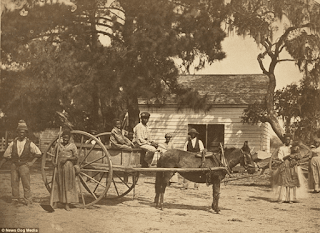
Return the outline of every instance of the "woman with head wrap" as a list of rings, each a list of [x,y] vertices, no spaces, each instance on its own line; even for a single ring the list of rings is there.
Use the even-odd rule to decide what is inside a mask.
[[[54,208],[56,208],[58,202],[62,203],[67,211],[71,210],[70,209],[70,203],[75,203],[79,202],[78,194],[76,186],[76,178],[75,169],[74,165],[76,165],[78,161],[78,151],[76,145],[70,141],[71,133],[69,129],[63,131],[62,135],[62,142],[58,142],[56,146],[56,151],[55,156],[58,156],[58,159],[53,157],[53,161],[57,161],[57,163],[53,162],[53,165],[57,167],[57,175],[53,185],[55,185],[53,196]]]

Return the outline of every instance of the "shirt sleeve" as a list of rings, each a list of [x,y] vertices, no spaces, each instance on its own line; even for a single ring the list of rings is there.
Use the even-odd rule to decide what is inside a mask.
[[[316,148],[314,148],[310,150],[314,153],[320,154],[320,147]]]
[[[137,126],[136,129],[135,134],[136,132],[136,139],[139,145],[145,145],[150,144],[146,138],[143,138],[146,136],[143,131],[143,130],[144,129],[139,126]]]
[[[204,149],[204,146],[202,141],[200,139],[199,141],[199,148],[201,153]]]
[[[278,153],[278,158],[282,161],[283,161],[284,153],[282,148],[280,146]]]
[[[11,158],[12,152],[13,142],[11,142],[8,146],[5,152],[4,153],[3,157],[6,158]]]
[[[30,152],[37,155],[41,155],[42,154],[39,148],[32,142],[30,144]]]
[[[187,149],[188,141],[186,141],[184,145],[184,146],[183,150],[186,151],[187,151]]]
[[[78,150],[75,144],[73,142],[72,149],[73,156],[78,158]]]
[[[126,144],[126,143],[120,130],[116,131],[118,130],[112,130],[111,134],[112,134],[113,137],[112,142],[117,145],[118,144],[122,145]]]

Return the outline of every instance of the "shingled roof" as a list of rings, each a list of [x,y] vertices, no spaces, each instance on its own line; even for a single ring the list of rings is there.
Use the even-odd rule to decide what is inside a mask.
[[[261,74],[245,74],[243,75],[184,75],[179,77],[178,80],[179,83],[184,86],[189,87],[198,91],[201,96],[207,94],[209,102],[213,104],[252,104],[256,101],[263,100],[267,94],[268,76]]]
[[[234,105],[243,105],[252,104],[258,101],[264,100],[267,93],[268,77],[262,74],[244,74],[238,75],[182,75],[178,77],[178,83],[186,87],[188,87],[198,91],[200,95],[207,95],[207,103],[221,105],[225,105],[229,104]],[[152,100],[140,99],[138,104],[151,104],[154,102]],[[166,104],[174,104],[173,98],[169,98],[166,100]]]

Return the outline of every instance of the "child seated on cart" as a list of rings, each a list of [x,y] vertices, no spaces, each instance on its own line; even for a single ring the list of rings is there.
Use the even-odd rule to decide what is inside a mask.
[[[115,149],[119,149],[132,150],[133,144],[128,138],[123,135],[121,128],[121,122],[119,119],[115,119],[114,122],[114,128],[112,129],[110,137],[111,147]]]

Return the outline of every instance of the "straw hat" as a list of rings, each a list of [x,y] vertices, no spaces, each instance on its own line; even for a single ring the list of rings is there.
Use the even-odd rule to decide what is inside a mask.
[[[199,133],[196,129],[192,128],[191,128],[188,133],[189,135],[192,134],[199,134]]]

